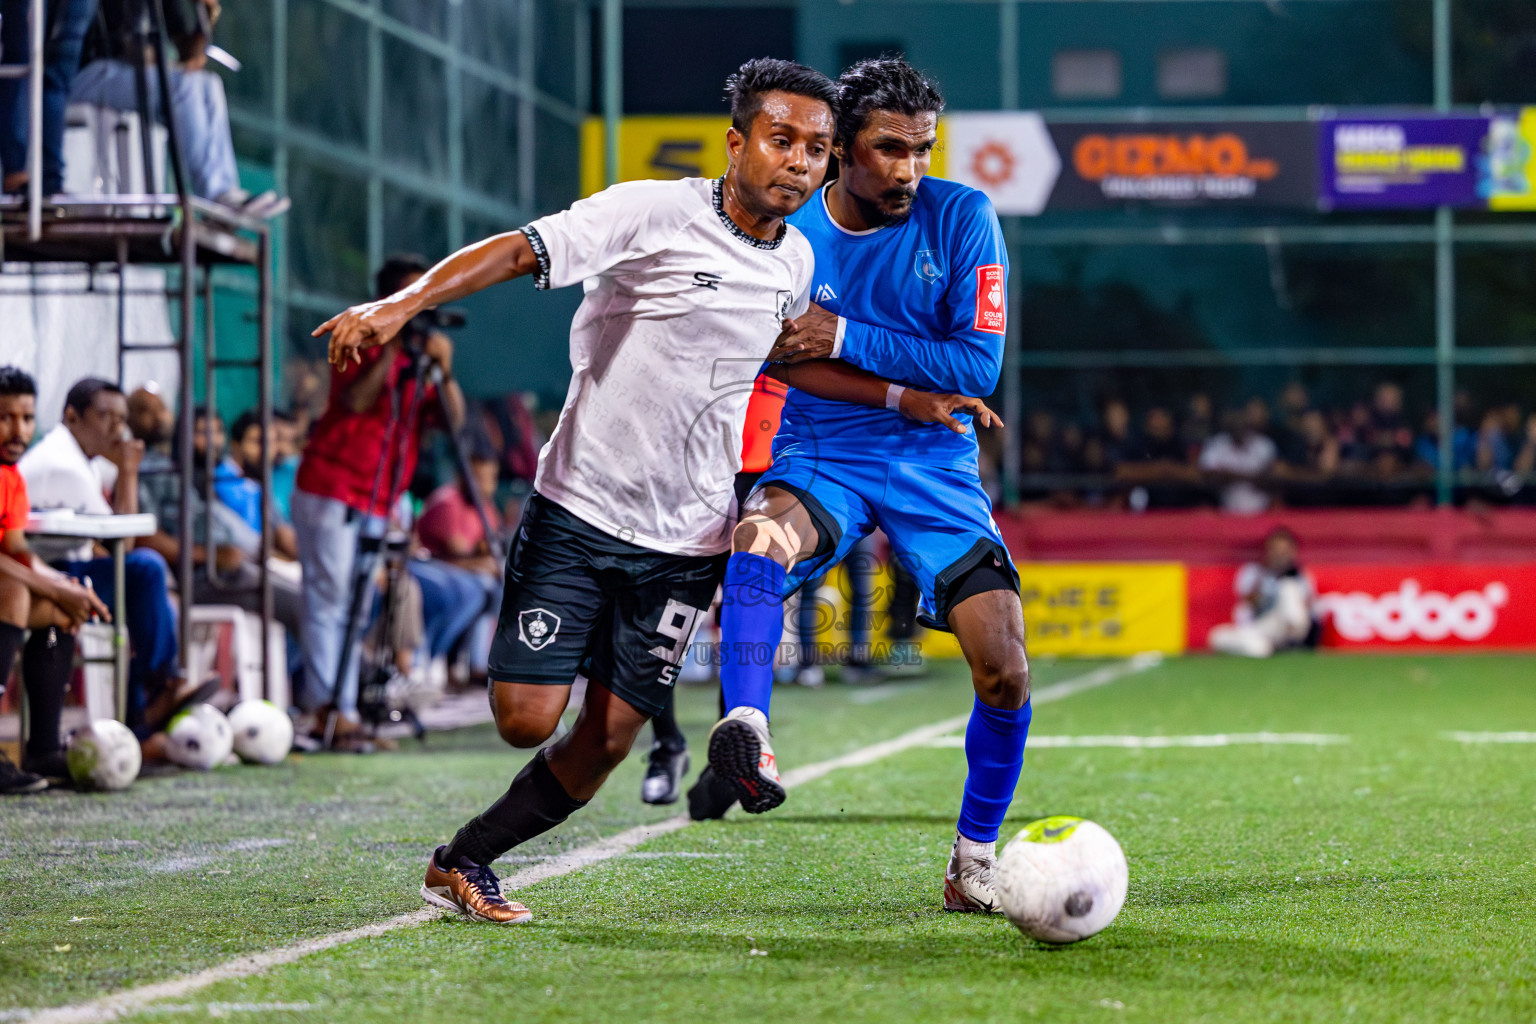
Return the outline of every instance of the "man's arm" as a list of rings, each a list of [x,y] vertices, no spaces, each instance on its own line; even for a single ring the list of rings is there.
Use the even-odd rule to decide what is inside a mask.
[[[813,304],[806,313],[787,324],[768,359],[794,361],[810,358],[838,358],[885,378],[909,382],[931,390],[981,397],[994,393],[1001,370],[1006,326],[1006,253],[999,224],[990,204],[978,196],[953,231],[956,244],[944,255],[953,275],[942,302],[950,315],[941,337],[930,338],[840,317]]]
[[[381,345],[394,338],[413,316],[425,309],[452,302],[496,284],[535,273],[540,265],[530,244],[521,230],[497,235],[459,250],[428,270],[416,283],[386,298],[354,306],[317,327],[311,334],[318,338],[330,332],[329,359],[338,367],[350,360],[361,362],[360,349]]]
[[[939,422],[958,433],[967,433],[967,426],[952,415],[956,410],[974,414],[978,424],[984,427],[1003,426],[1001,419],[978,398],[949,393],[935,393],[897,385],[839,360],[820,359],[794,364],[773,363],[766,366],[764,372],[767,376],[819,398],[881,408],[891,408],[916,421],[928,423]]]
[[[0,540],[0,574],[18,581],[32,593],[53,603],[77,626],[95,616],[110,620],[110,612],[94,591],[78,584],[33,558],[22,531],[17,529],[6,530]]]

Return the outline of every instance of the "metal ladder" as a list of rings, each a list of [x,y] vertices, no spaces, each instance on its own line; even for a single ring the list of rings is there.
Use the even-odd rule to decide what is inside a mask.
[[[43,109],[44,47],[46,15],[44,0],[29,0],[30,30],[30,60],[25,64],[0,64],[0,78],[11,79],[28,78],[29,84],[28,182],[27,196],[28,239],[36,243],[41,236],[42,196],[42,131]]]

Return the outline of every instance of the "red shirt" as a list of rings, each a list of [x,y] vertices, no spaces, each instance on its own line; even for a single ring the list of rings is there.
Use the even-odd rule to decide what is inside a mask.
[[[788,387],[779,381],[760,375],[755,382],[747,410],[742,443],[742,472],[764,473],[772,464],[771,444],[780,424],[782,410]]]
[[[440,421],[435,389],[429,386],[422,402],[417,405],[417,424],[399,424],[390,432],[391,395],[398,387],[400,416],[404,417],[412,402],[416,387],[412,374],[412,358],[403,351],[398,352],[373,407],[361,413],[352,413],[345,406],[341,393],[386,352],[382,346],[362,351],[362,363],[348,363],[343,369],[332,368],[327,410],[314,425],[297,474],[295,487],[308,493],[338,500],[361,512],[384,516],[389,508],[389,489],[395,483],[396,460],[403,461],[403,472],[398,476],[402,488],[408,485],[419,457],[419,426],[434,425]],[[379,484],[377,501],[369,508],[381,460],[385,458],[387,445],[389,460]]]
[[[25,480],[15,465],[0,465],[0,534],[10,530],[21,530],[25,528],[30,512],[29,500]]]
[[[483,526],[473,504],[465,496],[457,482],[438,487],[427,499],[422,513],[417,523],[417,531],[422,544],[436,557],[444,560],[474,555],[485,536]],[[500,529],[500,516],[494,508],[488,507],[487,514],[493,529]]]

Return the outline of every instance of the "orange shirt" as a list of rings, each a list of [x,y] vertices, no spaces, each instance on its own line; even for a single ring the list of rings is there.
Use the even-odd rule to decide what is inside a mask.
[[[742,442],[742,472],[763,473],[772,465],[771,444],[780,424],[782,409],[788,389],[786,384],[761,375],[755,381],[747,410]]]
[[[25,528],[30,512],[29,500],[25,481],[17,468],[11,465],[0,465],[0,533],[12,530],[21,530]]]

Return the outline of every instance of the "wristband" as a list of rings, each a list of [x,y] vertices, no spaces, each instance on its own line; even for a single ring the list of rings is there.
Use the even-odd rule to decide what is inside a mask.
[[[890,384],[887,390],[885,404],[887,409],[900,412],[900,403],[901,397],[906,389],[904,386],[896,384]]]
[[[834,344],[829,357],[835,359],[841,357],[842,352],[847,321],[843,318],[838,316],[834,339]]]

